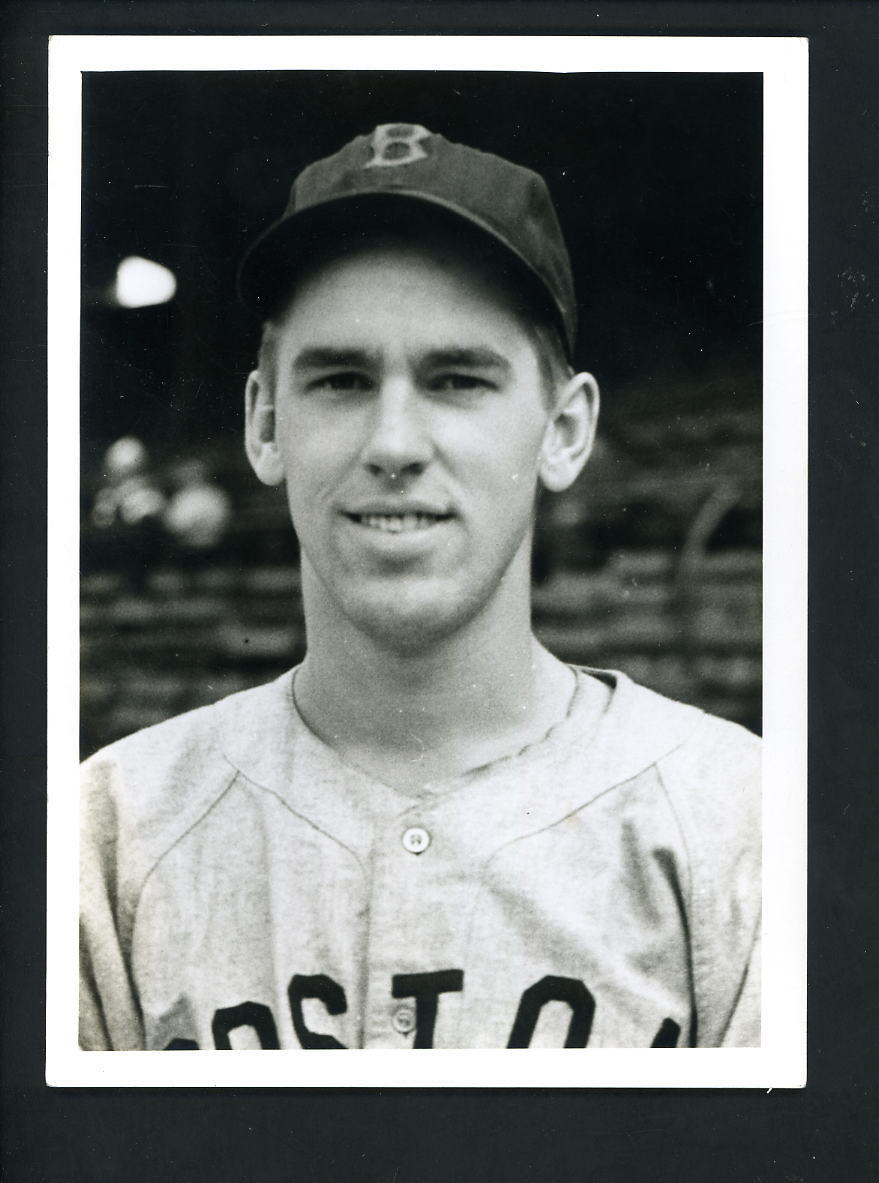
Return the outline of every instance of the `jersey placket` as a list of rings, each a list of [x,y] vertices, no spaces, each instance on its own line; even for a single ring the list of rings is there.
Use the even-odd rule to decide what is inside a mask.
[[[378,830],[373,851],[366,962],[369,967],[363,1017],[363,1047],[403,1048],[441,1046],[457,1028],[463,978],[463,938],[458,923],[454,881],[460,877],[460,867],[456,872],[448,835],[442,824],[442,811],[434,805],[418,804],[397,815]]]

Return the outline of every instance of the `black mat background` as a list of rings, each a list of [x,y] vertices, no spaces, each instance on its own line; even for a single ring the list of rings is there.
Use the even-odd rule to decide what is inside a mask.
[[[393,1183],[454,1179],[779,1181],[871,1180],[877,1176],[875,1118],[877,877],[875,867],[879,749],[876,611],[879,600],[879,427],[877,302],[879,298],[879,7],[874,3],[736,3],[448,4],[134,3],[50,2],[0,5],[2,292],[0,419],[2,631],[0,750],[2,773],[2,1145],[4,1181],[277,1180],[377,1180]],[[494,32],[802,34],[811,37],[811,507],[810,1084],[799,1091],[491,1091],[49,1090],[43,1082],[45,861],[45,277],[46,37],[62,32],[254,32],[267,24],[272,32]]]

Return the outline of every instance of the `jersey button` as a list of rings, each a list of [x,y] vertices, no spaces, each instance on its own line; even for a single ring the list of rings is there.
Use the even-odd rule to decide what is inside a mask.
[[[401,1006],[392,1014],[392,1027],[399,1033],[403,1035],[407,1035],[411,1034],[415,1027],[416,1016],[413,1008],[409,1006]]]
[[[423,827],[411,827],[405,831],[402,837],[402,845],[409,852],[413,854],[419,854],[425,851],[429,845],[431,840],[430,834]]]

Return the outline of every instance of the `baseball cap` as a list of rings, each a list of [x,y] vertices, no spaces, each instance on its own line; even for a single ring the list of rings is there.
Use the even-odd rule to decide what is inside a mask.
[[[291,276],[318,240],[354,219],[366,229],[380,207],[384,213],[414,202],[465,223],[486,235],[508,258],[513,257],[537,283],[559,323],[569,354],[575,350],[577,310],[569,256],[547,184],[538,173],[495,155],[450,141],[416,124],[394,123],[377,126],[370,134],[358,136],[333,155],[309,165],[295,178],[284,214],[250,246],[238,271],[238,290],[242,302],[264,316],[269,315],[290,284]]]

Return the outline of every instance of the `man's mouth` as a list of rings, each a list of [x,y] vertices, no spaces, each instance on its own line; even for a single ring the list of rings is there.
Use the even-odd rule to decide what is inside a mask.
[[[368,528],[396,534],[425,530],[449,519],[451,515],[415,512],[405,513],[370,513],[362,514],[350,513],[346,515],[351,521]]]

